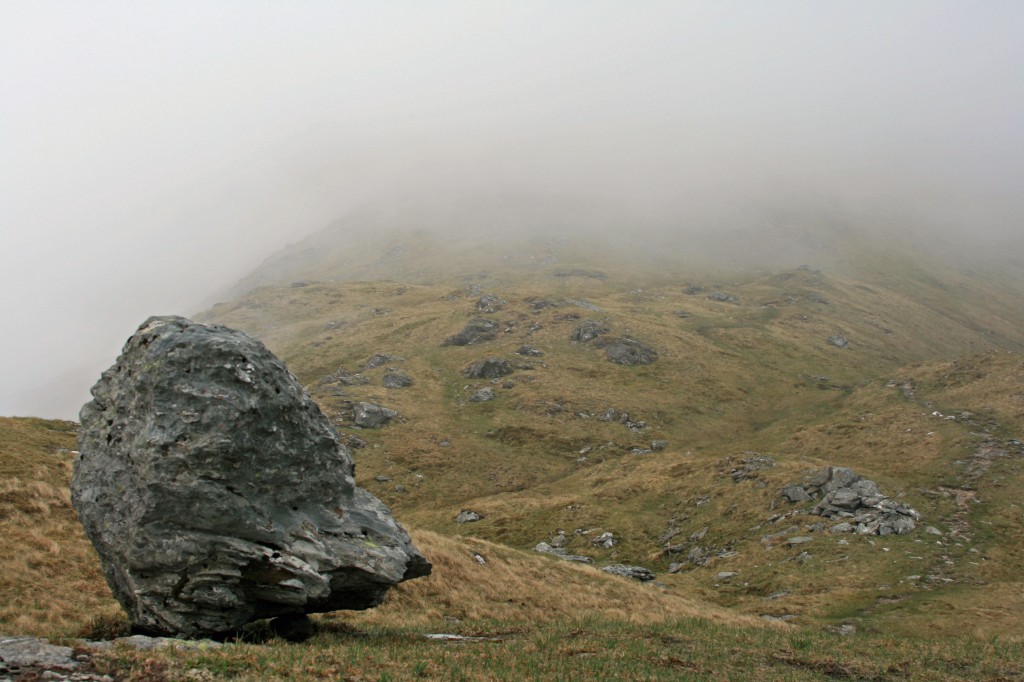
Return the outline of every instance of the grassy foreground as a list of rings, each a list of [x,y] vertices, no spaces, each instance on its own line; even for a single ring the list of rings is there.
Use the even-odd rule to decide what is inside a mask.
[[[363,613],[336,613],[319,617],[320,634],[300,645],[273,638],[259,643],[234,643],[191,651],[168,648],[143,652],[121,646],[94,656],[95,667],[119,680],[395,680],[420,679],[461,680],[902,679],[940,680],[1019,679],[1024,672],[1024,644],[1017,638],[921,637],[865,632],[843,635],[831,629],[771,623],[690,597],[669,586],[645,585],[606,575],[589,566],[571,564],[477,539],[413,530],[415,542],[435,564],[435,575],[399,586],[383,607]],[[75,425],[31,419],[0,419],[0,530],[12,550],[0,556],[3,602],[0,612],[0,633],[43,635],[73,644],[76,638],[125,634],[127,625],[102,580],[96,559],[71,510],[67,493]],[[429,633],[483,638],[478,641],[459,642],[427,639]]]

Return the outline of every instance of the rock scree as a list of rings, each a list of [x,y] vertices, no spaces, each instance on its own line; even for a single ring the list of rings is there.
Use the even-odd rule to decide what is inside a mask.
[[[73,505],[99,555],[106,581],[140,633],[183,637],[226,636],[257,619],[347,609],[364,609],[379,605],[392,585],[429,574],[432,568],[382,502],[354,484],[352,459],[323,414],[286,367],[257,340],[238,330],[195,323],[182,317],[152,317],[127,342],[121,356],[92,389],[93,400],[82,407],[78,451],[71,487]]]

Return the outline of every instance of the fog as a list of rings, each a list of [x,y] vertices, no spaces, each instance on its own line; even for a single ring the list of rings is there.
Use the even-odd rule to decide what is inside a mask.
[[[998,240],[1018,230],[1024,194],[1024,3],[912,1],[638,2],[190,2],[76,2],[6,0],[0,6],[0,320],[0,414],[74,418],[92,384],[136,326],[150,314],[195,313],[279,247],[302,238],[355,207],[409,193],[503,191],[587,194],[671,218],[679,207],[804,195],[827,196],[850,206],[889,207],[971,240]]]

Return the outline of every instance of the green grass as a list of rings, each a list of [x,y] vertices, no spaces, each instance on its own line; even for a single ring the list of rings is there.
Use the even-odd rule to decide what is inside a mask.
[[[135,680],[203,679],[199,671],[206,671],[211,679],[252,680],[307,680],[330,679],[361,680],[683,680],[752,679],[795,680],[845,679],[868,680],[953,680],[1014,679],[1024,667],[1024,647],[1018,643],[968,638],[940,644],[866,633],[843,635],[828,631],[794,630],[790,628],[748,628],[713,625],[699,619],[682,619],[646,626],[589,618],[534,627],[514,622],[478,622],[471,625],[439,623],[431,631],[492,638],[498,641],[460,642],[428,641],[419,628],[359,628],[327,623],[320,634],[302,645],[273,642],[263,645],[234,644],[201,653],[164,651],[156,655],[123,650],[101,658],[100,670]]]

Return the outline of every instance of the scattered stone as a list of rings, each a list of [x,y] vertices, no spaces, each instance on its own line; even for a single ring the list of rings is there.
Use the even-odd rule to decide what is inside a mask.
[[[654,580],[656,576],[648,569],[643,567],[620,564],[613,564],[603,567],[601,570],[607,573],[644,582]]]
[[[589,557],[580,555],[569,555],[566,550],[562,548],[554,547],[550,544],[546,542],[540,542],[534,547],[534,551],[551,555],[567,561],[586,563],[592,563],[593,559]]]
[[[378,353],[371,356],[363,366],[364,371],[380,367],[392,362],[403,361],[401,357]]]
[[[942,532],[937,528],[933,526],[927,526],[924,531],[928,534],[936,536],[943,536]]]
[[[550,544],[555,548],[563,548],[567,543],[567,538],[563,530],[559,530],[556,534],[552,539]]]
[[[848,340],[844,337],[840,335],[828,336],[827,341],[828,343],[839,348],[847,348],[849,344]]]
[[[584,343],[588,342],[597,338],[602,334],[606,334],[612,330],[606,323],[593,320],[586,320],[579,325],[570,336],[570,340],[577,342]]]
[[[812,542],[813,538],[809,536],[795,536],[787,539],[787,544],[792,545],[797,545]]]
[[[495,339],[499,330],[499,325],[496,321],[485,318],[474,318],[458,333],[444,340],[441,345],[444,346],[464,346],[471,345]]]
[[[668,573],[673,574],[678,573],[681,569],[685,567],[684,563],[675,562],[669,564],[668,569]]]
[[[698,285],[688,285],[683,289],[683,293],[687,295],[696,295],[701,293],[707,290],[703,287]]]
[[[365,448],[368,444],[368,442],[361,438],[350,434],[339,434],[339,437],[344,445],[350,448],[359,449]]]
[[[492,389],[488,387],[484,387],[479,389],[470,396],[469,401],[472,402],[486,402],[494,399],[495,395]]]
[[[758,478],[758,472],[774,467],[775,463],[772,457],[755,453],[748,453],[747,457],[739,458],[738,465],[733,467],[729,472],[730,476],[735,483],[739,483],[745,480]],[[727,464],[736,461],[732,456],[724,460]]]
[[[541,357],[545,354],[538,349],[535,348],[528,345],[523,345],[517,350],[517,354],[525,356],[534,357]]]
[[[734,296],[722,292],[716,291],[708,295],[707,298],[713,301],[734,304],[739,304],[739,299]]]
[[[605,351],[606,356],[609,361],[621,365],[634,366],[651,364],[658,360],[658,353],[652,348],[637,340],[621,337],[606,337],[598,340],[597,347]]]
[[[738,575],[738,572],[732,571],[724,571],[717,574],[716,573],[715,580],[719,580],[723,581],[728,580]]]
[[[493,295],[483,295],[476,302],[475,307],[478,312],[485,313],[494,313],[503,309],[508,302]]]
[[[855,528],[852,524],[845,522],[841,522],[830,527],[827,531],[831,534],[849,533],[853,532]]]
[[[617,541],[611,532],[605,532],[598,537],[591,540],[591,543],[595,546],[610,549],[617,543]]]
[[[514,372],[514,368],[508,360],[494,357],[490,357],[472,363],[462,370],[462,376],[473,379],[479,379],[484,378],[488,379],[497,378],[508,375]]]
[[[691,318],[693,316],[690,312],[683,310],[676,310],[673,314],[677,317],[683,319]]]
[[[475,522],[481,520],[482,516],[476,512],[469,510],[461,510],[455,519],[455,523],[460,524]]]
[[[374,477],[374,480],[381,483],[389,482],[393,479],[391,477],[384,475],[379,475]]]
[[[382,383],[385,388],[405,388],[413,385],[413,379],[403,370],[396,368],[392,368],[387,371],[383,378]]]
[[[321,385],[339,384],[345,386],[358,386],[370,383],[370,379],[358,373],[353,373],[341,368],[340,368],[333,373],[325,377],[320,381]]]
[[[94,400],[82,407],[78,455],[71,486],[73,504],[97,552],[108,584],[139,632],[187,637],[224,636],[255,620],[282,615],[371,608],[382,602],[389,588],[402,581],[429,574],[431,568],[384,504],[353,482],[353,461],[327,420],[296,379],[260,342],[243,333],[223,327],[201,325],[179,317],[154,317],[146,321],[126,343],[123,353],[92,389]]]
[[[555,307],[559,307],[562,303],[548,299],[540,299],[532,298],[527,300],[531,305],[531,309],[534,313],[538,313],[547,308]]]
[[[355,425],[361,428],[381,428],[393,419],[399,416],[398,412],[382,406],[367,402],[356,402],[352,404],[352,420]]]
[[[669,445],[669,441],[665,440],[653,440],[650,444],[650,449],[653,451],[662,451],[666,449]]]

